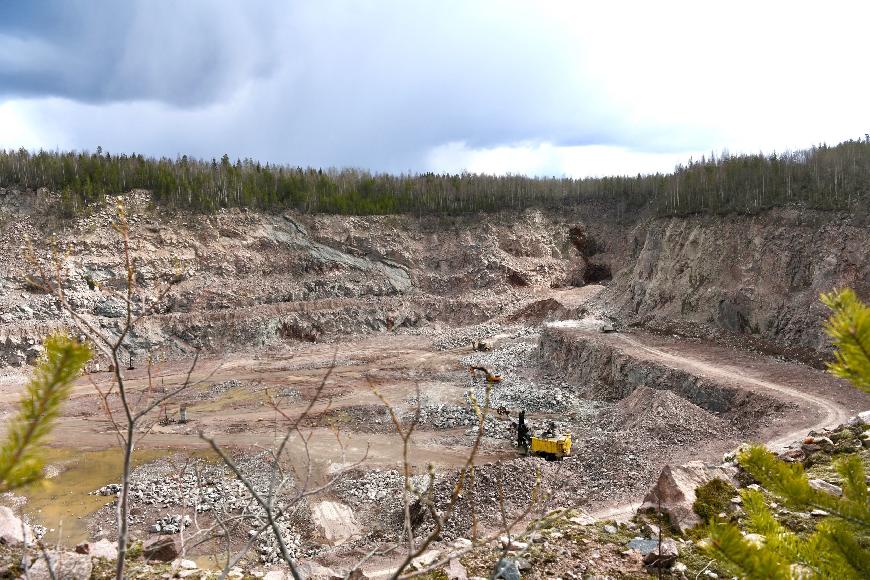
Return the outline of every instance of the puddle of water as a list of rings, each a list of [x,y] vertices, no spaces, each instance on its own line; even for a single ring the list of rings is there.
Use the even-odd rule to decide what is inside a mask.
[[[91,451],[63,448],[49,448],[44,451],[45,464],[59,466],[62,471],[58,476],[35,483],[17,492],[28,499],[23,510],[30,516],[31,522],[43,525],[50,530],[45,537],[48,543],[59,542],[64,545],[71,546],[89,539],[85,518],[113,500],[111,496],[92,496],[87,494],[109,483],[119,482],[122,469],[122,455],[120,449]],[[134,466],[153,461],[167,453],[159,450],[143,450],[134,452],[133,459]]]

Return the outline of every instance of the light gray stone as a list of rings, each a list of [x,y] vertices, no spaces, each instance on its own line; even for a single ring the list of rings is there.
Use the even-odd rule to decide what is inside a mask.
[[[40,556],[30,569],[30,580],[49,580],[52,576],[49,570],[50,565],[55,578],[66,580],[89,580],[93,569],[91,557],[87,555],[70,552],[61,552],[51,551]]]
[[[15,516],[13,511],[9,508],[4,506],[0,506],[0,543],[10,545],[19,545],[26,541],[29,543],[33,538],[31,530],[29,526],[23,523],[21,519]]]

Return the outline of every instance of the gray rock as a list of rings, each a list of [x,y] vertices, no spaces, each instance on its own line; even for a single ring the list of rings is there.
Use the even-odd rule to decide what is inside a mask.
[[[516,563],[512,558],[503,558],[496,564],[496,571],[493,577],[494,580],[521,580],[521,575]]]
[[[608,524],[603,527],[604,532],[608,533],[609,534],[616,534],[618,530],[616,526]]]
[[[658,548],[658,540],[653,539],[635,538],[628,542],[628,548],[638,551],[641,555],[645,556]]]
[[[676,542],[671,538],[667,538],[661,541],[661,550],[658,546],[644,557],[644,564],[650,567],[657,568],[668,568],[672,566],[678,557],[678,548]]]
[[[22,544],[25,540],[29,543],[33,537],[30,527],[22,522],[22,520],[15,516],[13,512],[10,508],[4,506],[0,506],[0,544],[10,545],[14,546]]]
[[[66,580],[88,580],[92,574],[93,566],[90,556],[71,552],[64,552],[50,551],[38,558],[31,568],[29,573],[31,580],[49,580],[52,576],[53,571],[55,578]],[[48,567],[51,566],[51,573]]]
[[[340,578],[344,578],[344,574],[341,574],[330,568],[321,565],[312,561],[300,561],[297,567],[302,577],[306,580],[336,580]]]
[[[467,572],[465,568],[457,558],[452,558],[447,566],[443,570],[449,580],[468,580]]]
[[[842,496],[843,493],[842,488],[836,485],[832,484],[820,479],[809,479],[808,483],[813,489],[838,496]]]

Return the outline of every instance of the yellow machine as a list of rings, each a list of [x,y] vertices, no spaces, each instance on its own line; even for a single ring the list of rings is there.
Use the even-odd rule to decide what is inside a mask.
[[[473,366],[469,367],[470,375],[475,376],[475,371],[480,371],[484,373],[487,382],[492,383],[499,383],[502,379],[501,375],[495,374],[490,373],[486,368],[482,367],[477,367]]]
[[[533,436],[531,438],[529,452],[536,455],[549,456],[560,459],[566,456],[570,455],[572,442],[570,433],[564,436],[556,438],[541,438]]]
[[[520,451],[526,454],[536,455],[549,459],[556,459],[560,460],[566,456],[570,455],[572,443],[570,433],[564,435],[551,437],[541,437],[533,436],[525,422],[525,411],[520,411],[518,419],[517,430],[517,446]],[[544,433],[556,435],[553,428],[549,433]],[[551,423],[551,428],[554,427]]]

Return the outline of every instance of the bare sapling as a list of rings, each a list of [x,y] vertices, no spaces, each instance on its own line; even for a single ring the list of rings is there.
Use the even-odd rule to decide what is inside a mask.
[[[153,380],[152,359],[148,357],[145,388],[135,389],[130,387],[128,373],[132,364],[132,347],[129,343],[135,329],[144,318],[155,312],[155,308],[168,294],[177,276],[170,277],[170,281],[157,288],[153,299],[146,301],[138,285],[132,254],[129,224],[124,204],[119,201],[116,207],[117,215],[113,227],[119,238],[119,251],[124,279],[120,290],[99,287],[100,292],[121,302],[124,308],[120,323],[114,331],[101,329],[90,317],[78,311],[69,301],[65,290],[67,281],[64,275],[64,257],[60,253],[56,243],[51,243],[49,260],[39,259],[31,244],[27,256],[39,275],[38,279],[31,279],[30,283],[55,296],[61,309],[69,315],[73,323],[109,362],[111,375],[107,386],[100,386],[90,372],[87,377],[96,389],[108,421],[117,437],[122,451],[121,487],[117,500],[117,539],[118,555],[115,573],[117,580],[123,579],[129,535],[129,497],[132,456],[137,444],[151,429],[143,424],[149,414],[174,397],[208,377],[195,381],[193,376],[198,360],[198,351],[193,358],[181,384],[167,391],[157,391]]]

